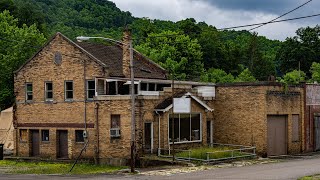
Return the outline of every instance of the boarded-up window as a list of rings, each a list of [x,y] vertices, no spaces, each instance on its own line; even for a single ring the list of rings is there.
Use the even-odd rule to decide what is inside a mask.
[[[300,124],[299,115],[292,115],[292,141],[300,141]]]
[[[20,129],[20,141],[27,142],[28,138],[28,134],[26,129]]]

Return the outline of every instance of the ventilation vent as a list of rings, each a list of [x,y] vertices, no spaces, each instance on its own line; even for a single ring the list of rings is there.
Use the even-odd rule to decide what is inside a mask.
[[[62,56],[60,52],[55,52],[54,56],[54,60],[55,64],[60,65],[62,62]]]

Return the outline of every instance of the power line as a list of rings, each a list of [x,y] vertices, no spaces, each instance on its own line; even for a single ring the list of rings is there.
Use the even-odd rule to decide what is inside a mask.
[[[216,29],[219,30],[224,30],[233,29],[247,27],[259,25],[263,25],[267,24],[276,23],[288,21],[290,21],[302,19],[309,18],[313,17],[320,16],[320,12],[319,14],[310,15],[306,16],[304,16],[293,18],[286,19],[275,21],[269,22],[259,23],[251,24],[236,26],[224,28]]]
[[[247,31],[249,31],[259,28],[265,25],[275,21],[276,20],[294,11],[304,6],[312,1],[313,0],[310,0],[297,7],[283,14],[276,18],[275,18],[268,22],[264,24],[262,24],[256,27],[252,28]]]

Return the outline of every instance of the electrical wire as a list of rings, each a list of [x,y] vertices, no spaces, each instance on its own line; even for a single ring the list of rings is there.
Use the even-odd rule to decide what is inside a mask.
[[[262,24],[256,27],[252,28],[247,31],[249,31],[259,28],[276,20],[286,15],[291,13],[304,6],[311,2],[313,0],[310,0],[297,7],[281,15],[276,18],[275,18],[268,22],[264,24]]]

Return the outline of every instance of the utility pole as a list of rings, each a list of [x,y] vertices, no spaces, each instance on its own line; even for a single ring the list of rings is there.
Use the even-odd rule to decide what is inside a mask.
[[[175,147],[174,143],[175,141],[174,132],[174,73],[172,73],[172,157],[173,159],[171,160],[175,161],[175,149],[174,145]]]
[[[133,59],[133,55],[132,40],[131,35],[127,38],[129,38],[130,58],[130,67],[131,89],[131,173],[134,173],[135,171],[135,95],[134,78],[134,72]]]

